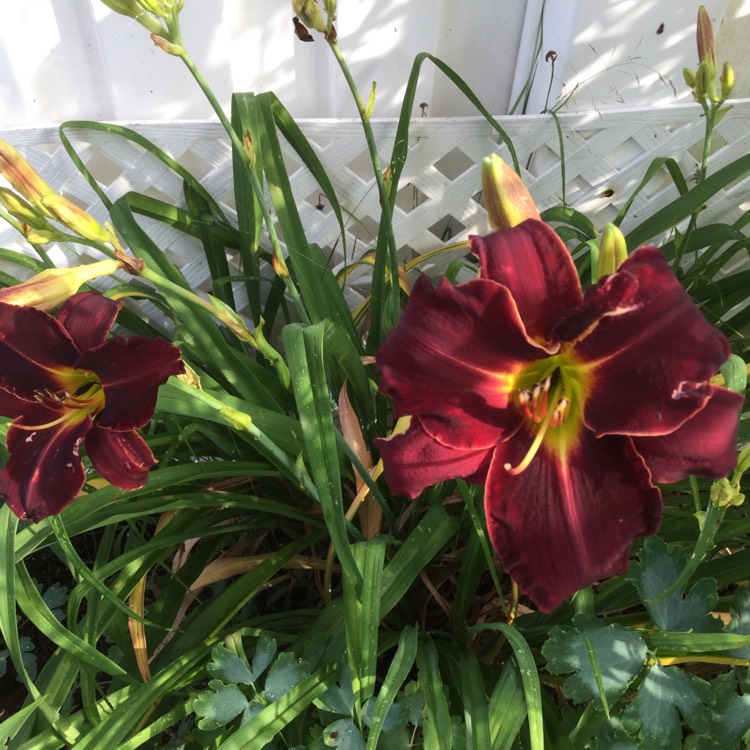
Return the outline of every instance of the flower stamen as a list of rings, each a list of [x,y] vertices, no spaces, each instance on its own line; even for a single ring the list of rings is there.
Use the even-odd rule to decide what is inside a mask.
[[[554,409],[547,412],[535,437],[525,456],[515,468],[509,463],[504,463],[504,469],[513,475],[517,475],[521,473],[528,467],[541,445],[546,433],[550,426],[557,409]]]

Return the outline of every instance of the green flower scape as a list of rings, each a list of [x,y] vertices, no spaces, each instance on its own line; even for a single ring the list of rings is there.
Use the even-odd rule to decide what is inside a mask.
[[[657,750],[740,750],[750,744],[750,524],[746,503],[750,432],[745,414],[750,324],[747,219],[706,225],[700,212],[718,193],[749,175],[750,156],[709,165],[735,78],[731,65],[718,66],[710,18],[701,6],[697,23],[698,69],[683,72],[705,125],[702,155],[692,182],[668,156],[656,160],[604,228],[564,202],[540,212],[519,176],[528,160],[455,71],[428,53],[415,59],[390,151],[375,141],[376,91],[363,99],[339,45],[336,0],[293,0],[288,33],[333,55],[358,111],[381,213],[368,248],[345,246],[351,215],[315,147],[273,92],[234,94],[228,116],[193,60],[181,32],[180,13],[195,0],[101,0],[125,24],[142,28],[177,67],[185,64],[219,119],[231,147],[236,214],[230,215],[193,173],[139,133],[121,125],[76,121],[60,125],[62,144],[109,214],[102,224],[40,177],[29,154],[0,141],[0,215],[18,231],[24,249],[0,249],[0,499],[0,679],[4,680],[0,743],[11,750],[326,750]],[[474,104],[500,145],[474,171],[487,219],[486,231],[418,256],[400,246],[395,224],[419,76],[428,61]],[[85,149],[90,130],[135,148],[184,189],[179,206],[141,193],[105,193]],[[281,148],[284,140],[308,171],[339,234],[344,268],[332,268],[327,252],[310,242]],[[178,229],[202,250],[213,288],[194,289],[149,228],[156,223]],[[670,176],[677,196],[643,218],[630,208],[656,174]],[[55,268],[49,246],[74,247],[93,262]]]

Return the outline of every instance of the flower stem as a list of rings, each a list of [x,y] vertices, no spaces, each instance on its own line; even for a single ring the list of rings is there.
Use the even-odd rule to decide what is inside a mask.
[[[697,178],[698,185],[706,179],[713,133],[721,103],[713,103],[709,104],[704,100],[700,101],[705,117],[705,128],[701,161]],[[695,210],[691,215],[688,226],[682,240],[675,245],[675,269],[678,268],[685,250],[689,245],[689,240],[696,227],[699,210]]]
[[[373,300],[380,296],[377,286],[385,285],[386,271],[390,282],[384,310],[385,314],[381,319],[381,311],[376,304],[372,306],[373,328],[378,339],[397,322],[400,312],[400,296],[398,282],[398,255],[393,229],[388,190],[387,190],[368,109],[364,104],[350,70],[337,43],[333,40],[329,45],[348,85],[358,110],[375,176],[381,208],[381,215],[379,243],[384,240],[387,247],[387,253],[377,252],[373,275]]]
[[[309,317],[300,297],[299,292],[290,276],[270,212],[267,205],[261,184],[245,150],[242,141],[233,128],[229,119],[191,56],[182,44],[177,19],[175,19],[175,27],[174,34],[182,50],[180,57],[201,89],[231,140],[232,145],[247,170],[252,188],[260,207],[272,247],[275,262],[279,269],[279,274],[283,279],[288,291],[303,322],[309,323]]]

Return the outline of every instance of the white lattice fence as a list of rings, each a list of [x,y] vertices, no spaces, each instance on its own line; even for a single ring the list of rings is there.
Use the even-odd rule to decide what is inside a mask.
[[[565,152],[565,201],[586,213],[599,227],[611,219],[635,189],[652,160],[658,156],[675,158],[688,178],[696,172],[705,123],[696,104],[663,109],[628,110],[566,114],[559,116]],[[481,159],[494,151],[507,158],[507,150],[484,119],[422,119],[413,121],[410,133],[410,149],[400,185],[394,222],[395,233],[404,258],[488,229],[486,214],[479,201]],[[361,129],[357,121],[320,120],[299,122],[331,177],[346,216],[348,259],[360,257],[373,246],[380,208]],[[181,179],[137,145],[118,137],[91,130],[69,131],[81,155],[112,200],[131,189],[183,206]],[[230,216],[234,216],[230,153],[226,138],[217,123],[131,123],[131,127],[157,144],[197,176]],[[499,117],[498,121],[513,140],[526,182],[541,209],[563,202],[560,142],[552,116]],[[61,146],[56,128],[0,131],[0,136],[21,150],[51,186],[74,200],[102,221],[106,213]],[[310,241],[320,244],[339,268],[344,261],[338,224],[317,183],[286,144],[285,154],[299,208]],[[155,242],[165,250],[195,288],[205,288],[210,276],[199,243],[165,225],[142,220]],[[716,128],[711,167],[713,171],[750,151],[750,101],[737,102]],[[702,222],[735,220],[750,207],[750,176],[716,194],[702,215]],[[637,197],[623,226],[626,230],[666,204],[678,194],[665,170]],[[396,128],[395,121],[374,122],[382,162],[388,163]],[[51,248],[52,258],[59,264],[71,263],[75,256],[72,248]],[[23,247],[12,229],[0,227],[0,246]],[[238,284],[235,290],[239,301],[244,293]]]

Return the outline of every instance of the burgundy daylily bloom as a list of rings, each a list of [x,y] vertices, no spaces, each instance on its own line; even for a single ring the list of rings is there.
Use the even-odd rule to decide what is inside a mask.
[[[718,479],[735,465],[737,428],[743,396],[708,382],[730,353],[726,338],[704,319],[656,248],[642,247],[584,294],[568,251],[552,229],[537,220],[529,220],[510,230],[469,240],[481,266],[480,278],[454,287],[446,279],[435,289],[425,276],[419,279],[401,320],[376,355],[382,390],[393,398],[395,417],[412,416],[406,434],[378,441],[386,479],[392,491],[414,497],[434,483],[459,477],[485,485],[485,508],[490,537],[508,573],[541,610],[550,611],[578,589],[624,571],[634,538],[656,532],[661,517],[661,495],[653,482],[673,482],[695,473]]]
[[[179,350],[165,340],[138,336],[106,338],[122,304],[89,291],[67,299],[55,318],[35,308],[0,303],[0,415],[15,419],[6,435],[10,458],[0,473],[0,493],[16,516],[36,521],[61,511],[81,491],[86,477],[78,450],[82,441],[94,468],[113,485],[123,489],[136,489],[145,485],[148,471],[156,462],[148,446],[135,429],[144,426],[153,416],[158,388],[169,376],[184,371]]]

